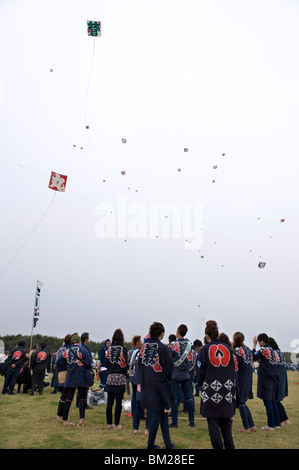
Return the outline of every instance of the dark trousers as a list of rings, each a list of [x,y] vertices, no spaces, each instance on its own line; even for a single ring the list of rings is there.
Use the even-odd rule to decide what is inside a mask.
[[[277,402],[278,409],[280,417],[280,422],[284,422],[284,421],[288,420],[288,417],[284,407],[281,402]]]
[[[76,388],[65,388],[65,402],[63,408],[63,420],[67,422],[71,404],[75,393]],[[85,416],[86,400],[86,387],[78,387],[77,390],[78,390],[79,404],[79,416],[82,420]]]
[[[107,379],[108,371],[106,370],[100,372],[100,385],[105,389]]]
[[[165,445],[169,449],[173,447],[171,441],[169,432],[169,428],[168,413],[165,413],[164,410],[146,410],[150,412],[149,432],[147,449],[151,449],[155,448],[155,440],[157,433],[159,425],[160,425]]]
[[[16,368],[8,367],[7,370],[5,381],[3,387],[2,393],[4,394],[7,392],[7,388],[9,394],[12,394],[15,385],[20,373],[20,368],[14,367]]]
[[[244,429],[248,429],[254,427],[254,424],[251,413],[249,409],[246,404],[247,403],[241,402],[239,405],[239,410],[240,414],[243,424]]]
[[[133,418],[133,430],[138,430],[139,428],[140,421],[141,419],[145,419],[144,411],[145,410],[141,408],[141,403],[138,399],[135,403],[134,413]],[[148,429],[149,429],[150,412],[148,411],[147,410],[146,424],[145,428]]]
[[[266,409],[267,417],[267,425],[272,428],[276,426],[280,426],[280,417],[278,408],[277,403],[275,400],[264,400],[264,405]]]
[[[61,393],[58,405],[57,416],[62,417],[63,417],[63,412],[66,396],[66,389],[63,387],[61,391]]]
[[[122,405],[123,393],[108,392],[106,411],[106,417],[107,425],[111,425],[113,420],[112,413],[114,402],[115,401],[114,423],[117,427],[119,425],[121,414],[122,409]]]
[[[226,449],[234,449],[234,446],[232,434],[232,420],[228,418],[207,418],[208,427],[209,431],[210,438],[213,449],[223,449],[223,447]]]
[[[43,372],[33,372],[33,374],[31,380],[32,381],[31,394],[33,395],[37,386],[38,389],[39,394],[42,394],[44,386],[44,381],[45,373]]]
[[[174,405],[172,407],[171,411],[172,423],[177,425],[178,421],[178,407],[180,402],[181,392],[180,386],[181,387],[185,397],[186,403],[186,408],[188,411],[189,423],[194,425],[194,401],[192,391],[190,379],[179,381],[173,378],[172,385],[175,401]]]

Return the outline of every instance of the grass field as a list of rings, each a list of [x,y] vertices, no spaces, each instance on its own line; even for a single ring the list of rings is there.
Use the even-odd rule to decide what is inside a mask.
[[[141,433],[133,436],[132,418],[122,413],[121,422],[123,429],[119,431],[106,429],[105,413],[106,409],[105,405],[94,406],[92,410],[86,410],[85,427],[81,429],[76,426],[65,427],[55,419],[60,394],[51,394],[53,388],[47,387],[42,395],[18,394],[12,396],[0,394],[0,449],[146,449],[147,439],[144,433],[145,422],[141,421]],[[256,375],[254,374],[253,390],[255,398],[247,402],[258,430],[256,433],[244,434],[237,431],[242,425],[238,409],[233,422],[233,435],[236,449],[299,449],[299,372],[288,372],[289,395],[283,402],[292,426],[284,426],[274,431],[262,431],[261,427],[266,425],[266,414],[262,401],[256,397]],[[206,420],[199,415],[200,398],[195,397],[195,428],[189,428],[186,414],[179,411],[179,424],[177,429],[171,429],[171,438],[177,449],[211,449]],[[77,424],[79,420],[79,412],[73,401],[70,412],[70,419]],[[160,429],[155,443],[165,448]],[[0,388],[2,392],[4,378],[0,376]]]

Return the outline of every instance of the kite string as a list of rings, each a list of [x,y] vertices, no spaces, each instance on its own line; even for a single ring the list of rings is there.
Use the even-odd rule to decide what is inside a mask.
[[[94,60],[95,54],[95,37],[94,39],[94,43],[92,59],[89,75],[87,86],[86,94],[85,105],[85,125],[87,125],[87,107],[88,97],[90,81],[93,67]]]
[[[12,263],[23,248],[28,240],[29,240],[41,223],[49,211],[54,202],[56,191],[54,191],[54,194],[51,202],[49,206],[43,215],[37,223],[29,233],[19,249],[17,251],[13,257],[4,269],[0,274],[0,278],[2,277]],[[10,246],[14,246],[17,242],[16,242]]]

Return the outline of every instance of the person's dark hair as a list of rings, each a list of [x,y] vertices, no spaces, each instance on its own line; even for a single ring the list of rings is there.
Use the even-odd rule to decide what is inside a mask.
[[[220,341],[225,344],[231,347],[232,347],[231,343],[227,334],[223,333],[221,333],[218,338],[219,340]]]
[[[141,338],[141,336],[139,335],[135,335],[132,339],[131,343],[132,347],[135,347],[137,343]]]
[[[176,335],[174,334],[170,334],[168,338],[169,342],[170,343],[174,341],[176,341]]]
[[[270,346],[271,347],[275,350],[279,350],[279,346],[278,345],[274,339],[275,338],[269,337],[268,339],[268,343]]]
[[[81,336],[81,342],[84,343],[86,339],[89,339],[89,333],[87,332],[83,332]]]
[[[209,336],[212,339],[218,338],[219,334],[217,323],[216,321],[212,320],[206,322],[205,334]]]
[[[258,342],[263,341],[266,343],[268,343],[269,339],[266,333],[262,333],[258,335],[257,340]]]
[[[185,336],[188,330],[187,326],[185,324],[181,324],[178,328],[177,330],[179,334],[183,337]]]
[[[64,343],[67,345],[71,345],[72,343],[72,336],[73,335],[69,334],[67,335],[66,335],[64,339]]]
[[[121,329],[116,329],[113,335],[111,344],[113,345],[118,344],[122,344],[120,345],[124,346],[124,337],[123,333]]]
[[[196,347],[201,347],[202,346],[202,342],[198,339],[196,339],[195,341],[194,339],[193,346]]]
[[[244,342],[245,338],[243,333],[239,332],[235,332],[233,336],[233,348],[240,347],[240,346],[244,346]]]
[[[25,346],[25,340],[22,340],[22,339],[18,341],[17,345],[23,347]]]
[[[160,336],[161,334],[165,332],[165,330],[163,324],[159,322],[155,322],[150,326],[149,333],[150,337],[152,338],[156,337],[156,338]]]
[[[46,344],[45,342],[41,342],[40,347],[41,349],[45,349],[47,345]]]

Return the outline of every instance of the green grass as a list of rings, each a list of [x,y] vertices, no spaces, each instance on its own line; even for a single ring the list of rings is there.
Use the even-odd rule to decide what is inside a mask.
[[[85,426],[82,430],[75,426],[67,428],[55,420],[60,393],[50,394],[54,389],[46,387],[42,396],[19,393],[13,396],[0,394],[0,449],[145,449],[147,444],[147,438],[144,433],[145,422],[141,420],[140,435],[133,435],[132,418],[123,412],[121,417],[122,431],[106,430],[105,405],[94,406],[92,410],[86,410]],[[288,372],[289,395],[283,402],[292,426],[285,426],[273,432],[262,431],[261,427],[266,425],[266,414],[262,401],[256,397],[256,378],[254,374],[254,384],[253,389],[255,398],[247,402],[258,430],[256,433],[244,434],[237,431],[242,425],[238,409],[233,422],[233,435],[236,449],[299,449],[299,402],[298,398],[299,386],[299,372]],[[176,445],[176,449],[211,449],[206,420],[199,415],[200,398],[195,397],[195,428],[189,428],[186,413],[179,412],[179,428],[170,430],[172,440]],[[79,412],[73,401],[70,412],[70,419],[77,424],[79,420]],[[160,429],[155,442],[164,449],[163,439]],[[0,376],[0,390],[2,391],[4,378]]]

